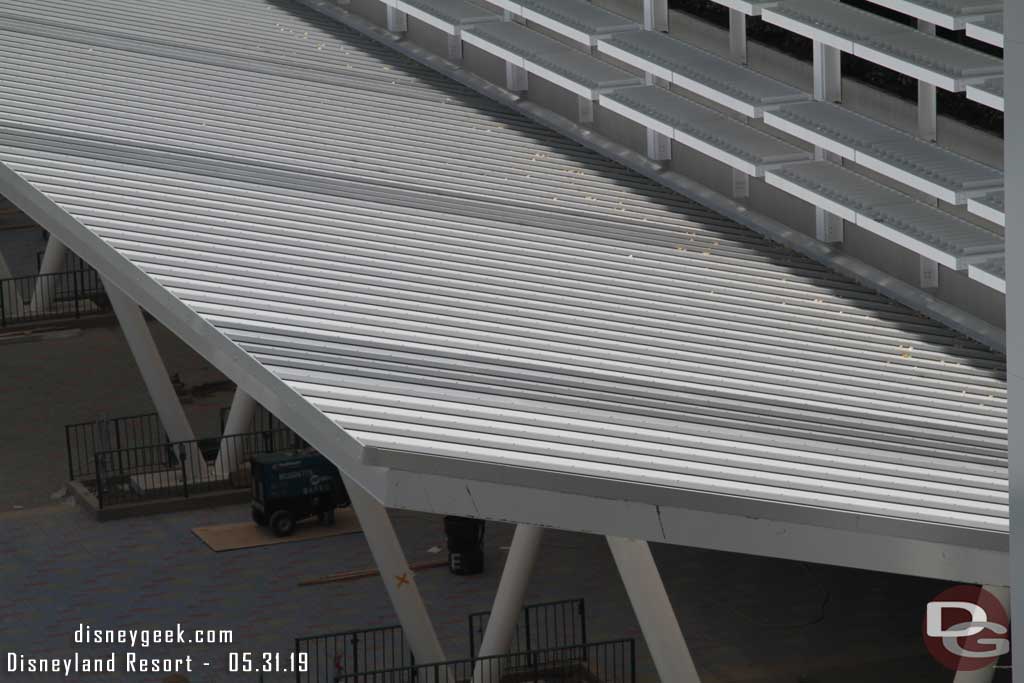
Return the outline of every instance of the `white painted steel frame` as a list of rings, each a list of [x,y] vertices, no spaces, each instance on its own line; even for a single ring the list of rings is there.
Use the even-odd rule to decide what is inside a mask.
[[[962,511],[939,514],[937,523],[921,523],[921,520],[888,518],[870,512],[850,514],[846,511],[820,507],[820,501],[814,505],[775,503],[734,495],[707,494],[706,492],[664,490],[662,486],[652,487],[642,481],[631,482],[631,467],[624,470],[605,464],[595,467],[596,478],[558,470],[557,460],[535,454],[528,459],[549,458],[555,469],[538,469],[534,471],[521,471],[492,461],[465,462],[463,454],[471,450],[464,442],[454,450],[436,450],[430,440],[449,427],[435,426],[423,434],[424,450],[417,453],[376,449],[368,451],[360,439],[368,439],[365,427],[358,426],[363,419],[353,414],[351,432],[339,428],[320,408],[337,405],[344,392],[351,399],[358,395],[350,392],[364,389],[338,386],[342,393],[316,398],[316,405],[309,400],[313,395],[304,397],[296,392],[300,388],[304,391],[311,379],[313,385],[327,378],[299,367],[310,361],[323,370],[324,350],[336,356],[332,363],[350,363],[331,351],[331,340],[316,338],[315,334],[306,338],[312,344],[298,353],[288,363],[298,363],[299,366],[286,367],[276,358],[271,346],[283,351],[286,347],[279,346],[282,337],[293,340],[286,326],[280,326],[288,317],[281,318],[282,305],[291,306],[288,300],[299,294],[308,304],[313,279],[326,295],[330,290],[319,285],[328,281],[322,278],[330,269],[331,253],[339,253],[340,243],[335,247],[317,249],[328,257],[309,262],[310,254],[301,257],[308,265],[304,266],[299,261],[299,243],[280,243],[272,251],[273,257],[264,261],[284,268],[277,279],[284,286],[272,299],[277,301],[268,306],[265,298],[257,310],[241,306],[248,318],[253,312],[264,309],[266,316],[260,326],[268,325],[263,330],[247,329],[239,322],[238,292],[261,290],[259,283],[246,279],[253,273],[251,257],[245,256],[245,250],[263,250],[262,243],[271,233],[285,234],[298,230],[293,237],[308,244],[311,229],[322,241],[329,235],[315,226],[320,219],[334,211],[329,204],[317,204],[324,196],[345,197],[342,214],[359,216],[358,222],[370,220],[370,216],[359,207],[380,209],[380,196],[392,196],[391,203],[403,196],[404,188],[391,188],[386,194],[373,195],[370,187],[352,186],[367,199],[363,204],[346,189],[352,180],[341,183],[335,178],[325,186],[328,165],[318,161],[316,155],[304,155],[305,171],[302,176],[290,176],[287,168],[269,169],[260,167],[257,174],[244,181],[243,176],[253,172],[251,165],[232,166],[227,160],[201,161],[179,154],[182,148],[178,139],[178,156],[170,160],[177,169],[172,171],[160,167],[161,160],[154,156],[132,157],[140,151],[121,143],[98,147],[86,145],[89,162],[73,153],[73,149],[51,155],[45,149],[52,144],[60,149],[60,141],[49,138],[41,131],[22,131],[4,142],[4,164],[13,164],[16,174],[6,167],[0,168],[0,183],[8,194],[34,217],[66,240],[67,244],[118,283],[131,288],[139,301],[240,384],[243,390],[295,428],[312,443],[335,460],[347,474],[368,488],[380,501],[409,509],[471,513],[472,508],[478,508],[479,517],[514,519],[516,515],[539,515],[541,524],[555,509],[561,510],[557,518],[563,527],[632,537],[687,542],[687,539],[697,545],[711,544],[707,547],[740,547],[778,556],[777,553],[794,553],[801,557],[834,557],[842,565],[852,562],[856,567],[866,563],[892,570],[910,571],[912,573],[941,573],[944,576],[969,576],[1000,583],[1000,557],[1005,557],[999,518],[998,468],[991,470],[991,477],[977,470],[978,462],[966,467],[977,471],[977,483],[986,483],[978,493],[963,501]],[[553,249],[559,240],[567,240],[564,230],[585,215],[595,218],[606,215],[609,223],[621,225],[623,218],[617,214],[617,202],[624,202],[640,212],[637,215],[649,218],[635,224],[638,229],[646,222],[643,230],[653,230],[650,235],[668,237],[666,227],[659,227],[659,213],[654,207],[666,198],[635,203],[634,195],[618,195],[607,185],[596,193],[602,198],[595,204],[583,198],[589,192],[592,198],[601,184],[593,185],[595,179],[582,176],[592,189],[572,190],[572,183],[580,176],[573,173],[559,204],[565,201],[580,208],[591,206],[582,214],[566,212],[558,220],[563,223],[558,235],[545,233],[541,223],[529,238],[532,246],[539,238],[550,243]],[[911,318],[901,322],[889,318],[890,315],[901,315],[891,304],[884,304],[877,312],[867,313],[880,304],[862,290],[847,284],[808,262],[803,265],[805,275],[800,277],[798,289],[822,280],[830,283],[829,288],[838,287],[854,296],[859,303],[849,309],[868,314],[871,323],[865,323],[862,335],[847,326],[856,321],[834,318],[831,323],[845,329],[842,335],[832,338],[845,344],[851,349],[870,339],[903,338],[907,324],[921,325],[921,321],[912,322]],[[762,241],[754,253],[758,255],[748,264],[741,257],[751,237],[693,205],[686,210],[692,211],[694,238],[704,240],[702,221],[712,221],[720,244],[709,244],[723,259],[724,272],[746,273],[740,279],[754,275],[762,266],[759,261],[773,258]],[[209,255],[217,254],[225,259],[226,270],[219,274],[207,269],[194,267],[199,264],[195,254],[187,257],[184,252],[174,251],[183,247],[180,239],[167,239],[179,229],[173,226],[179,220],[158,215],[174,207],[160,206],[171,186],[193,196],[188,206],[201,209],[198,215],[206,225],[199,232],[193,232],[194,242],[186,244],[185,249],[207,250]],[[587,244],[601,244],[607,254],[597,260],[624,258],[621,264],[642,269],[631,273],[643,290],[655,284],[644,271],[668,257],[668,254],[658,255],[659,248],[673,251],[670,241],[663,247],[629,242],[634,254],[641,254],[639,261],[612,255],[623,236],[607,226],[596,240],[593,232],[584,240]],[[109,193],[112,187],[140,194],[128,202],[142,212],[134,217],[133,228],[116,218],[102,214],[121,203],[119,199],[105,208],[102,204],[112,199],[109,195],[97,205],[85,195],[80,195],[72,187],[91,176],[98,184],[97,191]],[[262,214],[262,221],[246,221],[246,230],[255,229],[262,236],[244,235],[245,244],[233,243],[231,233],[236,229],[230,226],[230,218],[208,213],[221,200],[213,196],[225,193],[246,203],[234,210],[242,214]],[[516,142],[515,130],[523,124],[520,121],[508,133],[502,144],[488,148],[487,140],[506,135],[504,127],[481,128],[477,134],[468,126],[456,126],[463,140],[473,140],[478,150],[488,149],[490,154],[500,154],[503,148],[523,144],[523,141]],[[975,410],[972,419],[990,424],[992,435],[988,439],[976,427],[967,426],[963,437],[975,442],[969,449],[980,455],[987,450],[999,451],[999,419],[997,406],[991,419],[983,417],[985,410]],[[700,314],[705,317],[718,309],[724,331],[742,332],[745,325],[727,322],[720,312],[751,310],[751,300],[766,302],[776,294],[747,289],[741,306],[719,299]],[[918,329],[925,336],[914,341],[917,360],[943,356],[942,350],[953,337],[936,326],[925,325]],[[283,207],[297,201],[308,202],[310,192],[315,194],[318,182],[322,188],[331,187],[330,194],[320,191],[320,199],[308,204],[300,225],[288,226],[280,222],[285,217],[265,212],[272,206]],[[916,442],[924,449],[929,444],[926,436],[930,429],[924,405],[915,406],[911,400],[906,418],[919,424],[900,438],[910,437],[908,443],[912,451]],[[802,299],[802,306],[810,306],[815,312],[806,319],[819,335],[824,322],[828,328],[831,316],[821,316],[821,306],[830,307],[839,303],[821,291],[808,292],[811,298]],[[996,513],[991,520],[992,532],[948,524],[949,515],[959,516],[967,514],[968,509]],[[772,318],[797,334],[792,340],[801,353],[814,352],[813,336],[800,339],[799,312],[794,319],[788,313],[773,313]],[[535,292],[530,301],[544,302],[540,266],[543,264],[524,262],[524,266],[516,275]],[[764,524],[778,524],[777,530],[786,529],[791,539],[799,538],[800,542],[790,546],[776,541],[772,546],[758,543],[759,529],[767,530]],[[403,98],[402,106],[417,110],[419,131],[430,120],[430,109],[424,102],[435,108],[438,98]],[[697,519],[716,525],[725,531],[712,536],[695,533],[687,524],[673,526],[673,520]],[[948,482],[937,487],[952,485],[952,479],[961,475],[955,473],[966,466],[960,462],[930,463],[929,465],[951,467],[944,476],[929,468],[928,478],[946,478]],[[476,278],[483,272],[478,269],[484,263],[464,260],[469,254],[463,246],[454,252],[462,265],[460,269]],[[421,173],[417,178],[428,187],[452,187],[450,180],[442,184],[434,178],[438,173],[446,172],[437,166],[430,166],[427,174]],[[277,131],[278,137],[283,133],[286,139],[293,129],[312,124],[301,120],[303,109],[286,108],[292,128]],[[544,154],[551,154],[551,147],[532,147],[538,157],[529,162],[509,162],[514,169],[516,163],[536,169],[544,165],[536,163]],[[414,292],[416,279],[427,273],[404,268],[393,271],[394,274],[405,273],[408,277],[402,287],[412,286]],[[985,374],[972,371],[969,367],[943,369],[972,378],[972,383],[982,380]],[[422,192],[433,202],[449,202],[444,215],[459,215],[452,212],[454,199],[439,196],[436,193]],[[508,376],[487,391],[504,391],[516,388]],[[518,191],[507,193],[508,202],[530,187],[549,189],[537,183],[523,183]],[[374,139],[376,155],[387,140],[395,140],[393,129],[386,129],[387,137]],[[96,155],[101,148],[113,155],[116,152],[122,161],[109,163]],[[568,159],[552,159],[551,178],[563,170]],[[457,108],[444,109],[442,118],[449,126],[454,115],[467,113]],[[829,409],[829,420],[840,420],[845,409],[841,404]],[[413,253],[404,248],[394,249],[402,243],[393,242],[386,248],[389,253],[403,252],[404,261]],[[453,424],[466,426],[473,417],[452,413]],[[292,320],[297,323],[314,311],[294,308]],[[385,440],[388,445],[408,444],[410,436],[395,438],[394,434]],[[837,354],[835,349],[828,349],[829,363],[834,366],[847,352]],[[246,82],[246,77],[234,72],[231,79],[246,88],[258,87]],[[125,253],[147,263],[148,274],[126,258]],[[586,388],[581,384],[565,394],[577,401],[583,394],[579,391]],[[275,144],[285,144],[294,147],[290,153],[298,149],[296,140],[282,140],[263,150],[271,152]],[[354,269],[352,262],[345,263],[344,273],[367,274],[369,271]],[[439,378],[458,379],[451,374],[456,368],[450,368],[442,374],[431,371],[430,374]],[[381,105],[387,98],[377,101],[377,106],[371,109],[375,117],[388,110]],[[792,402],[782,398],[780,405],[807,405],[794,394]],[[163,197],[146,194],[148,185],[162,188]],[[876,550],[890,548],[892,552],[879,558],[876,553],[864,551],[873,546]],[[330,99],[331,90],[316,86],[318,97]],[[471,175],[480,182],[480,169],[470,165],[466,177]],[[602,290],[601,300],[614,301],[614,290]],[[766,273],[766,277],[757,280],[759,287],[779,278]],[[878,501],[870,507],[876,510],[890,507],[889,500]],[[402,174],[412,173],[414,166],[395,163]],[[371,230],[377,235],[389,234],[392,241],[398,233],[380,232],[383,222]],[[391,471],[368,466],[370,462],[384,463],[387,460]],[[401,406],[390,406],[383,415],[397,416]],[[463,192],[457,199],[461,203],[480,192]],[[636,297],[639,292],[630,292],[631,307],[647,296]],[[473,292],[488,294],[479,280],[473,285]],[[418,148],[431,141],[430,138],[417,136],[415,143]],[[702,270],[706,276],[711,274],[702,266],[692,271],[699,282]],[[568,239],[564,245],[575,249],[583,245],[577,240]],[[245,351],[240,344],[263,344],[252,352]],[[223,334],[230,329],[232,334],[239,334],[238,341],[228,341]],[[543,134],[532,123],[528,126],[530,137]],[[585,268],[576,274],[592,280],[594,273]],[[356,91],[346,93],[346,102],[359,100]],[[515,209],[538,221],[539,215],[532,215],[525,207]],[[987,356],[976,348],[971,354],[982,354],[971,361],[973,364]],[[998,378],[986,383],[988,391],[999,386]],[[715,344],[721,344],[732,332],[716,336]],[[83,228],[82,219],[94,225],[94,233]],[[855,356],[874,353],[868,347],[856,351]],[[698,301],[707,294],[699,295],[699,287],[689,297]],[[268,118],[268,111],[260,114],[263,119],[273,126],[273,115]],[[490,411],[497,407],[498,413],[513,416],[500,406],[489,406]],[[601,316],[605,326],[609,320],[608,312],[614,313],[613,307]],[[852,401],[855,411],[868,397]],[[537,504],[533,509],[523,509],[524,500]],[[381,216],[385,220],[409,220],[398,215],[393,217]],[[201,278],[213,276],[221,282],[203,282]],[[503,248],[508,256],[514,243],[506,243]],[[334,337],[332,324],[321,329]],[[73,121],[64,121],[67,130],[74,131]],[[462,206],[473,211],[482,210],[472,204]],[[324,134],[319,137],[319,149],[324,149]],[[383,97],[381,91],[373,90],[373,98]],[[671,285],[677,288],[682,280],[674,278]],[[378,390],[386,385],[380,381],[373,381]],[[507,176],[500,181],[503,188],[510,182]],[[558,332],[551,326],[542,336]],[[236,152],[244,155],[252,151],[235,148]],[[717,443],[703,438],[704,447]],[[854,367],[860,363],[851,356],[848,359]],[[888,423],[886,428],[895,426],[898,432],[900,423]],[[309,111],[310,120],[322,114]],[[534,201],[546,202],[539,192]],[[443,127],[435,129],[435,133],[443,137]],[[417,241],[420,249],[423,246],[422,232]],[[532,115],[542,116],[537,110],[527,109]],[[998,358],[992,358],[993,368],[998,368]],[[211,169],[228,175],[210,175]],[[325,11],[340,12],[340,10],[324,6]],[[611,385],[604,384],[601,393],[606,393]],[[301,93],[293,84],[293,97]],[[337,127],[324,126],[337,135]],[[139,134],[125,129],[121,135]],[[344,253],[353,254],[351,247],[344,247]],[[417,232],[423,217],[417,215]],[[885,417],[881,411],[871,421]],[[359,104],[348,115],[357,115]],[[66,209],[53,204],[57,198]],[[521,233],[524,226],[518,223],[516,232]],[[607,525],[610,528],[596,529],[594,525]],[[656,475],[664,481],[676,478]],[[67,213],[72,206],[77,218]],[[139,162],[145,160],[147,167],[139,168]],[[665,176],[666,181],[676,182],[672,176]],[[718,284],[711,297],[718,297]],[[545,328],[532,328],[531,335]],[[478,227],[481,224],[478,218],[471,221]],[[729,365],[736,363],[730,352]],[[171,230],[161,239],[158,233]],[[613,342],[606,352],[623,340]],[[203,200],[202,193],[214,193]],[[323,242],[324,247],[331,244],[330,238]],[[234,110],[230,115],[236,119],[239,114]],[[596,424],[607,423],[603,416]],[[230,326],[224,326],[225,320],[231,319]],[[537,318],[538,310],[534,309],[532,317]],[[450,247],[444,251],[452,258]],[[294,215],[295,205],[287,212]],[[564,427],[565,419],[556,418]],[[594,157],[586,163],[598,163]],[[309,103],[297,105],[308,109]],[[437,399],[421,396],[419,400]],[[524,405],[521,399],[515,399],[520,406]],[[719,201],[709,195],[708,201]],[[167,69],[161,70],[166,80]],[[785,284],[784,289],[790,289],[792,284]],[[492,121],[493,111],[486,117]],[[691,324],[688,334],[695,332]],[[804,327],[805,335],[812,327]],[[501,236],[500,230],[491,239]],[[471,236],[478,243],[479,235]],[[990,504],[976,497],[991,500]],[[934,403],[934,397],[928,399],[928,403]],[[405,309],[410,313],[416,306]],[[997,486],[988,490],[989,483]],[[628,474],[624,480],[619,473]],[[914,499],[924,499],[922,496],[913,496]],[[75,172],[82,175],[75,180]],[[101,179],[106,174],[109,182]],[[564,268],[564,257],[559,267]],[[409,45],[402,49],[413,50]],[[463,404],[464,407],[472,407],[472,404]],[[882,352],[880,346],[874,352]],[[261,339],[258,343],[254,333]]]
[[[897,22],[830,0],[790,0],[761,12],[764,20],[803,36],[952,92],[962,92],[968,84],[1002,74],[1002,63],[999,59],[941,38],[923,33]]]

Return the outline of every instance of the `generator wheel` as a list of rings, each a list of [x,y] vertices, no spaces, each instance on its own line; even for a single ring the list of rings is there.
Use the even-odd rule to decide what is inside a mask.
[[[276,536],[283,537],[291,535],[295,528],[295,522],[294,518],[290,512],[286,510],[278,510],[272,514],[269,521],[271,529]]]
[[[265,526],[268,524],[268,520],[266,514],[252,507],[251,512],[253,521],[260,526]]]
[[[331,509],[318,513],[318,520],[322,525],[331,526],[335,524],[335,509]]]

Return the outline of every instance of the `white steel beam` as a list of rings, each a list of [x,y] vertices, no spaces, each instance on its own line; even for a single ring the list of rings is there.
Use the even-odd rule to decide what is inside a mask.
[[[936,86],[918,79],[918,131],[921,138],[933,142],[937,140],[937,105]],[[918,27],[921,32],[931,35],[935,35],[935,25],[922,20],[918,20]]]
[[[735,9],[729,9],[729,18],[730,56],[736,61],[741,64],[747,64],[747,23],[745,14]]]
[[[445,655],[418,588],[415,575],[410,568],[386,509],[354,480],[345,476],[344,481],[352,504],[392,604],[403,630],[404,637],[418,664],[425,664],[445,661]]]
[[[836,48],[816,40],[813,44],[813,68],[814,98],[819,101],[840,102],[842,93],[841,72],[841,52]],[[816,228],[816,238],[822,242],[835,243],[843,241],[843,223],[842,219],[820,208],[815,208]],[[832,159],[824,149],[815,147],[815,160],[831,160],[841,163],[839,159]]]
[[[747,64],[747,15],[737,9],[729,9],[730,55],[738,64]],[[749,197],[750,185],[749,175],[735,167],[732,171],[732,197],[740,199]]]
[[[483,658],[507,654],[510,648],[517,623],[523,607],[527,586],[537,558],[543,534],[542,527],[519,524],[516,528],[481,644],[476,657]],[[473,679],[474,683],[486,683],[488,671],[479,661],[475,666]]]
[[[44,252],[30,305],[31,310],[35,310],[40,307],[44,307],[52,303],[55,290],[52,282],[53,278],[45,277],[60,272],[65,261],[67,249],[65,245],[51,234],[49,238]]]
[[[1024,127],[1021,122],[1024,111],[1024,2],[1006,2],[1004,17],[1004,44],[1006,125],[1004,147],[1006,206],[1006,227],[1005,231],[1007,275],[1006,306],[1007,379],[1008,383],[1008,426],[1010,571],[1011,609],[1013,614],[1024,614],[1024,268],[1014,267],[1013,263],[1024,263],[1024,154]],[[1024,662],[1024,637],[1012,638],[1012,658],[1019,663]],[[1013,668],[1012,683],[1024,683],[1024,666],[1019,665]]]
[[[109,280],[104,278],[104,287],[128,344],[165,431],[172,442],[195,440],[193,431],[171,381],[141,309],[131,298]]]
[[[699,677],[647,541],[608,536],[607,540],[661,681],[676,683],[699,683]]]
[[[645,30],[651,30],[665,32],[669,31],[668,10],[668,4],[667,0],[643,0],[643,18]]]
[[[389,4],[386,9],[386,20],[387,30],[393,33],[403,33],[407,31],[407,16],[404,12]]]
[[[223,436],[249,433],[257,405],[254,399],[241,389],[236,387],[223,432]],[[227,478],[230,474],[230,458],[231,448],[223,439],[214,464],[214,469],[219,478]]]

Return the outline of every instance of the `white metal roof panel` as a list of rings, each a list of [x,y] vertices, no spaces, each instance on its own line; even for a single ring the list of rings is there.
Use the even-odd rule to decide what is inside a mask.
[[[1001,190],[999,191],[990,193],[969,199],[967,203],[968,211],[974,214],[1005,227],[1005,192]]]
[[[826,161],[789,165],[766,173],[766,181],[817,206],[833,212],[910,250],[953,269],[964,270],[972,263],[987,259],[1003,251],[1003,241],[999,236],[873,181],[855,172]]]
[[[585,45],[594,45],[599,37],[622,31],[629,31],[641,28],[637,23],[623,16],[594,5],[588,0],[522,0],[520,14],[526,19]]]
[[[578,51],[571,50],[566,52],[539,54],[524,58],[524,65],[527,71],[547,79],[587,99],[595,100],[604,91],[616,88],[639,85],[644,81],[641,77],[618,68],[604,61]]]
[[[856,223],[858,215],[869,213],[878,207],[912,202],[913,198],[825,160],[797,164],[792,164],[773,170],[766,174],[766,182],[851,222]]]
[[[774,7],[763,10],[762,17],[766,22],[777,25],[851,54],[856,43],[869,38],[896,35],[901,38],[906,34],[916,31],[912,28],[859,9],[830,0],[787,0]]]
[[[1002,63],[1000,59],[856,8],[831,0],[787,0],[778,6],[764,11],[762,15],[766,21],[910,76],[954,92],[963,91],[968,83],[1002,74]]]
[[[759,16],[763,9],[773,7],[779,4],[783,0],[714,0],[719,4],[751,16]]]
[[[966,25],[966,35],[998,47],[1004,47],[1004,24],[1003,15],[1001,12],[997,14],[992,14],[980,19],[969,21]]]
[[[787,103],[807,100],[811,97],[805,92],[660,32],[633,31],[598,40],[598,49],[609,56],[648,72],[747,116],[760,117],[765,110]]]
[[[785,106],[765,114],[765,123],[865,166],[894,180],[951,203],[962,204],[969,198],[1003,186],[1003,175],[1001,171],[831,103],[823,102],[809,102]]]
[[[969,277],[1003,293],[1006,293],[1006,278],[1005,257],[998,257],[975,264],[971,264],[968,269]]]
[[[810,153],[705,106],[656,86],[644,86],[624,89],[600,97],[602,105],[644,125],[650,124],[655,130],[749,175],[760,177],[766,168],[782,163],[810,159]]]
[[[990,79],[974,84],[968,85],[966,91],[966,96],[970,99],[991,107],[1000,111],[1004,111],[1005,104],[1004,95],[1004,77],[999,77]]]
[[[857,224],[881,232],[888,228],[909,235],[914,235],[922,243],[934,248],[936,254],[930,258],[952,269],[965,270],[969,264],[986,260],[1002,253],[1004,246],[1002,238],[978,226],[924,204],[913,203],[880,207],[870,214],[861,216]]]
[[[1002,0],[871,0],[882,7],[900,12],[924,21],[953,30],[963,29],[970,21],[1002,11],[1003,5]]]
[[[520,67],[524,66],[527,58],[533,59],[542,54],[554,53],[562,55],[568,54],[573,48],[563,43],[513,22],[499,22],[477,25],[462,31],[463,40]]]
[[[489,21],[500,21],[502,16],[467,0],[388,0],[389,3],[407,14],[451,35],[457,35],[461,27]]]
[[[414,471],[562,492],[571,483],[566,509],[586,494],[625,505],[649,495],[683,508],[698,499],[765,519],[800,509],[812,526],[825,515],[839,515],[861,530],[869,520],[902,524],[901,537],[929,537],[936,528],[982,540],[1006,531],[1005,363],[1002,357],[448,82],[422,86],[428,72],[349,32],[335,35],[325,49],[363,54],[366,77],[330,83],[266,73],[256,55],[251,68],[211,64],[204,46],[191,59],[18,33],[3,24],[0,79],[0,184],[54,219],[62,237],[121,285],[158,305],[177,332],[204,343],[216,362],[248,371],[249,386],[285,387],[279,403],[299,432],[332,419],[338,440],[360,444],[363,461]],[[208,26],[226,4],[183,0],[173,8],[177,22]],[[267,12],[260,0],[231,0],[238,12]],[[388,491],[398,505],[423,491]],[[367,474],[354,456],[338,464]],[[43,0],[23,0],[42,17]],[[378,82],[395,69],[396,84]]]

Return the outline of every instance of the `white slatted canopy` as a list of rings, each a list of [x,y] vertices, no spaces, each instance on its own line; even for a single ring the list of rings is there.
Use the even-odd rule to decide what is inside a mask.
[[[738,526],[759,519],[903,538],[909,554],[892,559],[897,569],[933,541],[1001,554],[1007,527],[1005,367],[1003,357],[828,271],[344,29],[284,3],[255,0],[95,0],[0,0],[0,192],[9,195],[387,504],[465,514],[464,488],[479,515],[612,533],[649,533],[630,520],[649,520],[664,538],[716,545],[726,527],[697,529],[695,511],[712,511]],[[801,556],[811,553],[749,534],[734,549]],[[557,496],[553,507],[526,505],[532,493]],[[843,562],[875,563],[862,553]]]

